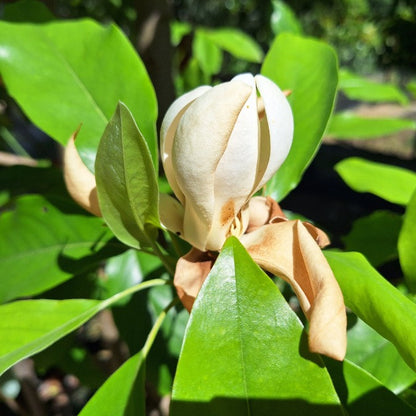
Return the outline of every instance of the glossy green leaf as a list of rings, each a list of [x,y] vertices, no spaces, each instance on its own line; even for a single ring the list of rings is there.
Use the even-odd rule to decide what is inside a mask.
[[[400,232],[398,244],[399,257],[401,266],[405,276],[406,282],[412,291],[416,293],[416,258],[415,254],[416,246],[416,193],[415,191],[410,200],[405,212],[403,226]]]
[[[416,330],[416,305],[381,276],[368,262],[361,254],[352,252],[346,253],[327,251],[325,255],[332,269],[344,295],[345,303],[354,313],[386,339],[393,343],[408,365],[416,372]]]
[[[79,414],[79,416],[136,416],[145,414],[144,361],[143,353],[139,352],[126,361],[122,366],[111,375],[96,393],[89,401]]]
[[[201,68],[206,74],[211,75],[218,73],[221,69],[222,61],[223,54],[219,47],[206,36],[204,30],[196,30],[192,46],[193,55],[198,62]]]
[[[300,414],[343,415],[342,409],[329,376],[319,356],[309,353],[305,333],[299,320],[269,277],[259,269],[235,238],[230,238],[224,246],[212,270],[198,295],[189,320],[173,386],[171,416],[202,415],[267,415],[271,414],[288,415]]]
[[[140,290],[157,285],[165,285],[165,280],[155,279],[140,284],[103,301],[79,299],[63,300],[26,300],[13,302],[0,306],[0,339],[8,341],[0,343],[0,375],[17,362],[44,349],[80,326],[97,313],[118,301],[122,298]]]
[[[335,165],[335,169],[349,187],[358,192],[368,192],[378,196],[390,202],[406,206],[416,188],[416,173],[403,168],[371,161],[356,157],[352,157],[343,160]]]
[[[367,118],[359,116],[351,112],[343,112],[336,114],[331,118],[326,135],[330,137],[341,139],[368,139],[375,138],[399,132],[403,130],[415,130],[416,126],[416,122],[408,119],[388,118]]]
[[[271,29],[275,35],[285,32],[296,34],[302,34],[302,28],[299,21],[291,8],[281,0],[272,0],[273,11],[271,17]]]
[[[123,103],[119,103],[115,113],[108,125],[100,142],[95,166],[97,187],[99,202],[103,217],[116,236],[124,243],[134,248],[151,247],[157,235],[157,228],[159,224],[158,203],[158,187],[149,149],[129,110]]]
[[[210,30],[201,28],[198,30],[203,31],[206,37],[217,46],[235,57],[246,61],[259,63],[263,58],[263,52],[261,48],[255,40],[241,30],[233,28],[219,28]]]
[[[0,216],[0,268],[3,272],[0,281],[0,303],[18,297],[34,295],[59,284],[77,274],[96,266],[100,261],[113,255],[120,254],[125,248],[114,237],[100,218],[89,216],[71,200],[67,198],[48,197],[47,199],[38,195],[26,195],[16,200],[16,204],[14,210],[3,212]]]
[[[336,389],[342,402],[346,409],[349,416],[366,416],[370,415],[385,416],[390,416],[394,414],[398,414],[402,416],[415,416],[415,410],[382,385],[379,381],[366,371],[347,359],[345,359],[342,363],[327,359],[325,359]]]
[[[385,386],[397,394],[401,392],[416,382],[416,372],[410,369],[401,357],[394,345],[380,335],[373,329],[363,322],[359,318],[352,328],[348,332],[348,341],[347,358],[370,373],[376,378]]]
[[[339,88],[347,97],[351,99],[372,102],[383,102],[388,101],[397,102],[401,104],[405,104],[409,101],[406,96],[402,91],[392,84],[386,83],[378,83],[362,77],[345,69],[340,69],[340,77]]]
[[[398,255],[397,246],[399,232],[402,224],[402,219],[401,215],[388,211],[376,211],[366,217],[360,218],[353,222],[351,231],[343,239],[345,246],[345,250],[350,251],[358,251],[365,255],[365,256],[375,268],[376,267],[391,260],[396,259]]]
[[[21,0],[10,4],[6,4],[4,7],[2,19],[3,20],[11,22],[27,22],[40,23],[50,21],[55,19],[54,15],[51,12],[48,8],[43,2],[35,0]]]
[[[273,80],[282,90],[291,90],[292,92],[288,99],[291,105],[294,118],[294,139],[289,155],[279,170],[273,177],[266,187],[267,193],[277,200],[283,199],[300,181],[303,173],[313,158],[317,150],[333,107],[337,84],[337,60],[333,49],[326,43],[285,33],[277,37],[265,58],[261,73]]]
[[[153,162],[157,167],[157,148],[155,123],[157,115],[157,105],[154,91],[144,66],[134,49],[120,29],[113,25],[104,27],[90,20],[52,22],[39,25],[0,22],[0,73],[9,93],[17,102],[32,122],[60,143],[65,144],[82,123],[77,139],[77,146],[83,159],[92,171],[98,143],[119,99],[125,102],[131,110],[147,141],[152,155]]]

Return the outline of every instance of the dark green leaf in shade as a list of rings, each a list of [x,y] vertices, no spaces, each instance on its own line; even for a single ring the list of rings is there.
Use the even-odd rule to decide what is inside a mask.
[[[407,285],[412,292],[416,292],[416,218],[416,192],[414,192],[405,211],[403,226],[400,232],[398,244],[399,257],[401,266],[404,273]]]
[[[128,360],[117,370],[111,375],[80,412],[79,416],[130,416],[145,415],[145,358],[141,351]]]
[[[357,316],[374,329],[382,336],[393,343],[407,364],[416,371],[416,326],[416,305],[381,276],[360,253],[327,251],[325,255],[335,275],[343,293],[346,306],[350,308]]]
[[[337,84],[337,60],[334,50],[328,45],[319,41],[294,35],[287,33],[283,33],[276,38],[264,60],[261,73],[271,79],[283,90],[293,91],[288,98],[291,106],[294,118],[294,139],[289,155],[279,170],[273,177],[266,187],[266,193],[278,201],[284,198],[300,181],[303,173],[315,155],[333,108]]]
[[[416,126],[416,122],[410,119],[388,118],[368,118],[357,115],[351,112],[342,112],[334,115],[330,120],[326,135],[333,138],[342,139],[366,139],[377,138],[386,135],[397,133],[403,130],[415,130]]]
[[[348,359],[371,374],[385,386],[396,394],[401,392],[416,382],[416,372],[410,369],[398,352],[394,345],[380,335],[361,320],[356,318],[357,320],[352,328],[348,332],[348,340],[347,359]]]
[[[416,173],[403,168],[376,162],[356,157],[351,157],[343,160],[335,165],[335,169],[348,186],[358,192],[368,192],[378,196],[390,202],[406,206],[416,188]]]
[[[398,415],[403,416],[415,416],[416,411],[399,398],[392,392],[382,385],[379,381],[366,371],[347,359],[342,362],[339,362],[325,358],[325,362],[331,375],[338,394],[349,416],[367,416],[371,415],[384,416]]]
[[[50,21],[55,19],[54,15],[51,12],[48,8],[43,2],[35,0],[21,0],[10,4],[6,4],[3,11],[2,20],[13,22],[22,22],[41,23]]]
[[[388,211],[376,211],[366,217],[360,218],[353,222],[351,231],[343,239],[345,246],[345,250],[350,251],[359,251],[364,255],[375,268],[391,260],[396,259],[398,255],[397,246],[399,232],[402,225],[402,219],[401,215]]]
[[[13,298],[37,294],[61,283],[75,275],[92,268],[96,267],[99,261],[120,253],[126,249],[116,240],[111,232],[105,225],[102,219],[88,215],[69,198],[51,197],[46,198],[39,195],[27,195],[16,199],[14,210],[3,212],[0,216],[0,268],[3,272],[0,281],[0,302],[4,302]]]
[[[198,29],[203,30],[206,38],[223,50],[231,54],[236,58],[251,62],[260,63],[263,57],[263,52],[259,44],[251,37],[239,29],[229,27],[210,29],[203,28]]]
[[[271,17],[271,28],[274,34],[277,35],[284,32],[287,32],[295,34],[302,34],[302,28],[300,23],[292,9],[284,2],[280,0],[272,0],[273,11]]]
[[[134,248],[151,247],[157,235],[157,228],[159,224],[158,203],[158,187],[155,172],[148,147],[129,110],[123,103],[119,103],[115,113],[108,125],[98,147],[95,169],[99,203],[103,217],[116,236],[124,243]]]
[[[0,73],[7,90],[34,124],[60,143],[65,144],[81,124],[82,126],[77,137],[77,147],[83,160],[92,171],[98,143],[118,101],[121,100],[129,106],[148,144],[154,165],[157,166],[157,148],[155,123],[157,116],[157,105],[154,90],[144,66],[134,49],[120,29],[114,25],[102,26],[91,20],[77,20],[34,25],[0,22]]]
[[[171,416],[204,415],[284,415],[304,414],[335,415],[344,414],[327,371],[320,357],[309,353],[305,333],[299,320],[269,277],[259,269],[236,239],[231,237],[226,243],[199,294],[193,307],[186,331],[173,388]]]
[[[0,375],[17,362],[44,349],[74,330],[78,328],[98,312],[112,305],[124,297],[139,291],[153,286],[167,284],[163,279],[155,279],[140,284],[103,301],[80,299],[58,300],[29,300],[17,301],[0,306],[0,339],[8,341],[0,343]]]
[[[356,100],[372,102],[383,102],[388,101],[397,102],[401,104],[405,104],[409,101],[405,94],[398,88],[395,85],[387,83],[378,83],[355,74],[345,69],[340,69],[340,77],[339,88],[348,98]]]

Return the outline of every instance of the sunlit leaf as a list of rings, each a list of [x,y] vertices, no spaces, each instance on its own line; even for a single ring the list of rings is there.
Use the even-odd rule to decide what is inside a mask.
[[[261,70],[262,74],[273,80],[281,89],[293,91],[288,98],[294,115],[294,139],[289,155],[279,170],[267,185],[266,192],[278,201],[285,197],[300,181],[303,173],[313,158],[317,150],[333,107],[337,84],[337,62],[335,52],[329,45],[315,40],[285,33],[277,37],[266,56]]]
[[[416,258],[415,254],[416,246],[416,191],[411,198],[406,210],[404,217],[403,227],[400,232],[398,246],[400,263],[404,273],[406,281],[410,289],[414,292],[416,291]]]
[[[222,52],[219,47],[206,36],[204,30],[196,30],[192,46],[193,55],[198,62],[204,72],[210,75],[216,74],[220,71],[222,63]]]
[[[402,205],[407,205],[416,187],[416,173],[403,168],[376,162],[356,157],[352,157],[343,160],[336,165],[335,169],[349,187],[358,192],[368,192],[378,196],[390,202]]]
[[[330,137],[342,139],[368,139],[375,138],[399,132],[403,130],[414,130],[416,127],[416,122],[412,120],[393,118],[366,118],[355,114],[351,112],[343,112],[336,114],[331,118],[326,135]]]
[[[226,243],[210,274],[204,284],[194,304],[187,328],[173,388],[171,415],[228,415],[267,415],[272,414],[287,415],[302,414],[339,415],[343,413],[329,376],[319,356],[309,353],[303,327],[270,278],[259,269],[236,239],[231,238]]]
[[[18,198],[14,210],[3,212],[0,216],[0,268],[3,272],[0,281],[0,301],[3,302],[14,298],[36,294],[59,284],[77,274],[96,266],[101,260],[120,253],[126,249],[114,237],[100,218],[89,216],[69,198],[48,197],[48,199],[38,195],[28,195]]]
[[[275,35],[285,32],[296,34],[302,34],[302,28],[300,23],[292,9],[286,4],[282,1],[278,0],[273,0],[272,3],[273,7],[273,11],[271,15],[271,29]]]
[[[405,94],[392,84],[386,83],[378,83],[362,77],[345,69],[340,69],[340,77],[339,88],[348,98],[362,101],[375,102],[381,102],[390,101],[397,102],[401,104],[406,104],[408,100]]]
[[[159,221],[158,206],[158,187],[149,149],[128,108],[120,102],[113,117],[108,125],[100,142],[95,166],[97,187],[100,208],[105,220],[116,236],[124,243],[136,248],[149,247],[156,238]]]
[[[416,305],[381,276],[368,262],[361,254],[352,252],[346,253],[327,251],[325,255],[332,269],[344,295],[345,303],[354,313],[386,339],[393,343],[407,364],[416,372],[416,330]]]
[[[0,22],[0,73],[7,90],[34,124],[60,143],[65,144],[82,123],[82,126],[77,137],[77,146],[83,159],[92,171],[98,143],[108,122],[114,111],[119,100],[125,102],[131,110],[147,142],[152,155],[153,162],[157,167],[157,150],[155,122],[157,115],[157,105],[154,91],[144,66],[134,49],[120,29],[113,25],[104,27],[91,20],[78,20],[34,25]]]

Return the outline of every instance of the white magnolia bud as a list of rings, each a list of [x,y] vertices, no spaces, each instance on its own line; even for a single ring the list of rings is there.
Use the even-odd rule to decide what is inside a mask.
[[[230,81],[213,87],[205,86],[197,88],[177,99],[168,110],[162,123],[161,136],[161,151],[163,164],[167,178],[176,196],[184,208],[183,217],[175,229],[169,220],[169,228],[200,250],[220,250],[228,235],[241,236],[247,227],[248,221],[247,204],[251,196],[269,180],[287,157],[293,139],[293,118],[290,106],[284,94],[273,82],[261,75],[242,74],[237,76]],[[167,211],[164,216],[170,216]],[[165,208],[161,205],[161,211]]]

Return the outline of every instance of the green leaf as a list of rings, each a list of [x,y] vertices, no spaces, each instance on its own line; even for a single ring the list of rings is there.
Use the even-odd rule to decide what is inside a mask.
[[[350,99],[372,102],[381,102],[390,101],[397,102],[401,104],[406,104],[409,100],[402,91],[392,84],[384,83],[377,83],[362,77],[345,69],[340,69],[340,76],[339,89]]]
[[[119,103],[115,113],[108,125],[100,142],[98,150],[95,169],[99,202],[103,217],[116,236],[124,243],[134,248],[150,247],[157,236],[157,228],[159,224],[158,203],[158,187],[149,149],[129,110],[123,103]]]
[[[277,37],[265,58],[261,72],[272,80],[283,90],[291,90],[292,94],[288,97],[294,117],[294,139],[289,155],[279,170],[267,185],[267,193],[277,200],[283,199],[300,181],[303,173],[313,158],[317,150],[333,107],[337,84],[337,62],[335,52],[329,45],[315,40],[284,33]]]
[[[340,139],[368,139],[375,138],[399,132],[403,130],[416,130],[416,122],[408,119],[382,118],[367,118],[358,116],[351,112],[336,113],[331,119],[325,135]]]
[[[118,301],[122,298],[140,290],[157,285],[163,285],[167,282],[158,278],[140,284],[103,301],[79,299],[73,300],[26,300],[14,302],[0,306],[0,339],[8,341],[0,343],[0,375],[17,362],[44,349],[80,326],[97,313]]]
[[[51,12],[45,4],[39,1],[35,0],[21,0],[15,2],[11,4],[5,4],[2,19],[3,20],[11,22],[29,22],[38,23],[47,22],[55,19],[54,15]]]
[[[376,267],[398,257],[397,245],[399,232],[402,224],[402,219],[401,215],[388,211],[376,211],[366,217],[360,218],[354,221],[351,231],[343,239],[346,251],[358,251],[365,255],[365,256],[375,268]]]
[[[13,298],[37,294],[61,283],[73,276],[93,267],[106,258],[119,253],[125,249],[120,243],[115,240],[113,235],[104,225],[102,219],[88,215],[70,199],[53,197],[44,198],[38,195],[28,195],[17,198],[15,208],[10,211],[3,212],[0,217],[0,269],[8,273],[3,273],[0,282],[0,302],[4,302]]]
[[[267,415],[272,414],[287,415],[300,414],[339,415],[343,413],[329,376],[319,356],[309,353],[305,333],[299,320],[269,277],[259,269],[235,238],[230,238],[226,243],[199,294],[193,307],[186,331],[173,388],[171,415],[228,415]]]
[[[145,385],[144,357],[142,351],[133,356],[111,375],[89,401],[79,414],[79,416],[94,416],[98,415],[103,416],[133,416],[145,414]]]
[[[416,330],[416,305],[381,276],[367,261],[361,254],[352,252],[346,253],[327,251],[325,255],[332,269],[344,295],[345,303],[354,313],[386,339],[393,343],[408,365],[416,372]]]
[[[204,30],[196,30],[192,45],[193,55],[198,62],[203,72],[209,75],[215,74],[219,72],[221,68],[223,54],[219,47],[206,36]]]
[[[230,28],[219,28],[210,30],[203,28],[199,28],[198,31],[203,31],[207,39],[208,39],[220,48],[229,53],[236,58],[251,62],[260,63],[263,58],[263,52],[261,48],[255,40],[241,30]]]
[[[347,358],[370,373],[376,378],[385,386],[397,394],[401,392],[416,382],[416,372],[412,371],[402,359],[394,345],[380,335],[361,320],[359,318],[352,328],[348,332],[348,343]]]
[[[398,414],[405,416],[414,416],[416,411],[382,385],[379,381],[366,371],[347,359],[342,362],[325,359],[327,365],[333,379],[335,387],[343,404],[347,411],[349,416],[366,416],[370,415],[385,416],[390,416],[394,414]]]
[[[285,32],[296,34],[302,34],[302,28],[300,23],[292,9],[286,4],[282,1],[278,0],[272,0],[273,11],[271,17],[271,29],[275,35]]]
[[[189,24],[185,22],[176,21],[172,21],[170,24],[170,31],[171,41],[173,46],[178,46],[181,41],[183,37],[192,32],[192,26]]]
[[[416,258],[415,254],[416,240],[416,192],[414,192],[405,211],[403,226],[400,232],[398,244],[398,248],[400,263],[405,276],[406,282],[412,291],[416,293]]]
[[[153,163],[157,167],[157,148],[155,123],[157,116],[157,105],[154,91],[144,66],[134,49],[120,29],[113,25],[104,27],[91,20],[56,22],[39,25],[0,22],[0,72],[9,93],[17,102],[32,122],[60,143],[65,144],[82,123],[82,127],[77,137],[77,146],[83,159],[92,171],[98,143],[118,101],[121,100],[129,106],[148,143],[152,156]]]
[[[390,202],[402,205],[407,205],[410,200],[412,194],[416,188],[416,173],[403,168],[375,162],[360,158],[352,157],[343,160],[335,165],[335,169],[349,187],[358,192],[368,192],[378,196]]]

